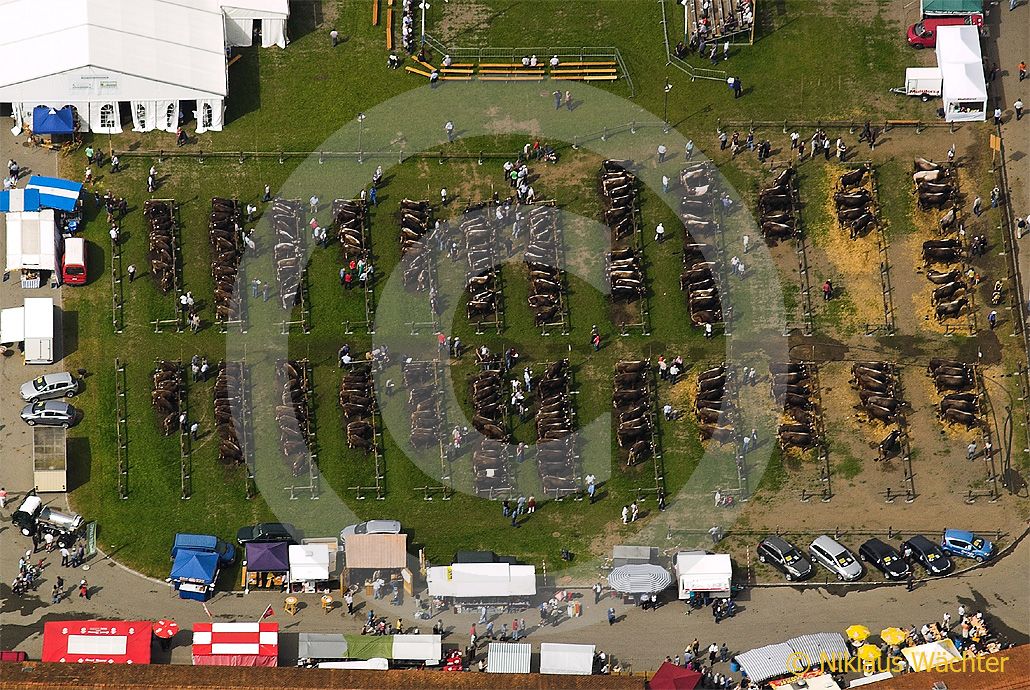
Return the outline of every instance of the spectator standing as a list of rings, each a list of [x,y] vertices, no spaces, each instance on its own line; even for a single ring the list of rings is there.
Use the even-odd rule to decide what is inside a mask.
[[[333,49],[338,46],[339,40],[339,33],[335,28],[330,31],[330,37]]]

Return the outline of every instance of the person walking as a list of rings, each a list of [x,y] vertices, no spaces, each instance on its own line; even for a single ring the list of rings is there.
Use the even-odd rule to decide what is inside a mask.
[[[571,112],[573,109],[573,100],[571,92],[572,91],[566,90],[564,96],[564,100],[567,111]]]
[[[312,195],[309,200],[310,213],[315,214],[318,212],[320,201],[319,197],[316,195]]]
[[[1000,126],[1002,123],[1002,119],[1003,113],[1002,109],[999,104],[995,109],[993,114],[994,122],[995,126]]]
[[[593,504],[595,500],[596,490],[596,485],[593,481],[587,483],[587,492],[589,500],[589,504]]]
[[[445,123],[444,127],[447,137],[448,142],[453,142],[454,136],[454,126],[453,121],[449,120]]]
[[[348,590],[344,596],[344,601],[346,605],[348,615],[353,615],[354,611],[354,598],[352,593]]]
[[[976,455],[977,449],[977,444],[975,439],[968,444],[967,449],[967,460],[972,461]]]
[[[562,94],[560,90],[555,90],[552,95],[554,99],[555,109],[558,110],[561,108],[562,100]]]
[[[624,525],[628,524],[630,511],[628,506],[624,505],[624,506],[621,512],[622,521]]]
[[[978,196],[973,200],[972,210],[975,216],[981,215],[982,211],[982,197]]]
[[[1017,121],[1020,121],[1022,117],[1024,105],[1021,98],[1017,98],[1013,105]]]
[[[330,37],[333,48],[337,47],[339,43],[339,33],[335,28],[330,31]]]
[[[448,202],[448,195],[446,187],[442,187],[440,192],[441,204],[442,206],[446,206]]]
[[[630,506],[631,512],[631,516],[630,521],[634,522],[637,520],[639,512],[639,507],[635,500]]]
[[[127,268],[127,272],[130,283],[134,281],[136,274],[136,268],[134,264],[130,264]]]
[[[990,329],[994,330],[997,324],[998,315],[996,310],[991,310],[988,315],[988,321]]]
[[[70,553],[66,546],[60,549],[61,563],[60,563],[61,567],[68,567],[70,560]]]
[[[600,582],[596,582],[591,588],[594,594],[594,604],[597,605],[600,601],[602,590],[602,586]]]
[[[828,278],[822,285],[822,289],[824,301],[830,301],[832,296],[833,287],[831,282]]]
[[[1021,61],[1018,65],[1018,79],[1020,83],[1027,78],[1028,70],[1026,61]]]
[[[729,59],[730,47],[730,41],[726,40],[723,45],[723,59],[724,61]]]
[[[610,626],[614,625],[616,621],[616,616],[614,607],[610,607],[607,612],[607,619]]]
[[[87,579],[81,579],[79,585],[79,594],[80,598],[85,598],[88,602],[89,598],[89,594]]]
[[[732,86],[734,94],[735,99],[739,98],[742,94],[742,83],[740,77],[733,77],[733,82]]]
[[[6,507],[8,497],[8,493],[5,487],[0,487],[0,509],[5,509]]]
[[[660,222],[656,227],[655,234],[655,241],[660,244],[664,241],[665,231],[664,224]]]
[[[198,439],[199,423],[195,421],[191,425],[189,430],[191,436],[191,440],[195,441]]]
[[[667,148],[664,143],[660,143],[657,148],[657,156],[659,164],[664,163],[665,158],[667,153]]]

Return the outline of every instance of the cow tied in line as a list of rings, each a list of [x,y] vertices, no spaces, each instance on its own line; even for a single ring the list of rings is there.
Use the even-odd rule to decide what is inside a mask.
[[[946,167],[927,159],[919,157],[914,160],[914,170],[913,177],[919,208],[925,210],[931,208],[941,209],[948,204],[957,200],[959,191],[956,177],[952,173],[952,169],[950,165]]]
[[[158,417],[159,424],[163,434],[167,436],[180,429],[181,425],[180,418],[182,411],[181,406],[185,392],[183,376],[183,368],[180,362],[166,361],[158,361],[152,376],[152,404]]]
[[[814,447],[821,441],[818,429],[818,396],[815,390],[814,364],[799,362],[769,362],[771,392],[778,405],[782,405],[784,417],[777,428],[777,437],[782,451],[792,447],[804,450]]]
[[[422,292],[428,290],[432,284],[432,252],[427,240],[433,217],[433,210],[428,201],[416,201],[402,199],[400,211],[400,241],[403,282],[406,288]]]
[[[244,365],[239,362],[227,362],[221,364],[215,381],[213,397],[215,429],[219,439],[219,460],[226,464],[242,464],[245,460],[244,452],[236,422],[237,414],[242,418],[244,402]]]
[[[561,258],[561,239],[559,234],[557,209],[550,204],[532,205],[527,214],[528,236],[524,259],[529,275],[529,289],[528,304],[534,315],[534,321],[537,326],[544,326],[560,319],[563,306],[560,266]]]
[[[297,360],[281,359],[277,361],[277,377],[281,392],[280,400],[275,409],[275,416],[279,431],[280,447],[285,461],[293,476],[298,476],[309,469],[309,432],[311,422],[308,404],[310,393],[310,384],[306,363]]]
[[[360,448],[367,453],[376,450],[377,442],[373,418],[376,408],[376,401],[371,369],[371,363],[359,362],[350,365],[342,377],[338,399],[345,418],[345,429],[348,448]]]
[[[733,443],[736,439],[736,431],[732,422],[728,419],[732,403],[726,399],[727,386],[733,375],[731,369],[724,363],[699,372],[695,388],[694,414],[698,422],[699,438],[701,442],[712,440],[720,444]]]
[[[790,164],[778,174],[772,183],[760,190],[758,207],[762,234],[767,243],[772,244],[782,239],[797,238],[800,231],[795,208],[798,196],[796,169]]]
[[[852,240],[865,235],[877,227],[878,223],[873,202],[872,192],[863,185],[867,173],[871,175],[871,168],[866,164],[858,168],[843,174],[839,179],[839,188],[833,195],[838,221],[841,226],[849,230],[849,235]]]
[[[414,448],[425,448],[441,442],[441,429],[443,422],[439,392],[434,369],[438,365],[434,362],[406,362],[403,366],[403,382],[408,391],[408,404],[411,430],[409,436],[409,441]]]
[[[888,425],[894,424],[900,426],[899,419],[903,409],[907,404],[901,397],[901,388],[894,363],[880,361],[859,361],[852,364],[852,377],[851,382],[858,392],[859,398],[858,409],[866,413],[870,421],[874,419]]]
[[[366,200],[335,200],[332,205],[332,214],[342,254],[345,261],[362,258],[369,249],[366,245],[367,209]]]
[[[466,315],[469,320],[487,320],[496,316],[500,308],[501,299],[497,257],[497,224],[492,215],[484,211],[486,204],[482,203],[474,206],[470,205],[464,210],[459,229],[465,241],[467,267],[465,288],[469,295],[466,307]]]
[[[618,446],[627,451],[627,465],[632,466],[653,457],[656,452],[653,441],[652,401],[652,390],[646,379],[649,362],[645,360],[625,360],[615,363],[613,405],[618,413],[617,426],[617,436]]]
[[[224,322],[240,320],[242,312],[242,298],[237,289],[238,274],[242,253],[240,234],[242,226],[242,215],[239,201],[232,199],[213,197],[211,203],[212,207],[210,215],[209,236],[212,257],[211,268],[214,285],[214,302],[217,322]]]
[[[536,385],[536,393],[539,403],[535,419],[537,438],[537,450],[536,457],[539,476],[545,493],[564,494],[579,490],[577,457],[574,437],[575,414],[570,392],[571,383],[569,359],[561,359],[547,366]]]
[[[149,249],[147,256],[151,274],[161,292],[167,295],[175,286],[178,267],[176,263],[176,250],[177,240],[172,204],[165,201],[150,200],[144,204],[144,215],[147,221]]]
[[[962,425],[969,429],[981,426],[979,395],[971,390],[975,388],[975,371],[973,366],[954,359],[940,358],[931,358],[927,370],[934,383],[936,390],[943,396],[937,408],[937,417],[943,422]]]
[[[306,261],[304,255],[304,233],[302,229],[302,207],[300,201],[276,198],[272,203],[269,215],[275,241],[273,255],[281,307],[288,312],[301,301],[301,281]]]

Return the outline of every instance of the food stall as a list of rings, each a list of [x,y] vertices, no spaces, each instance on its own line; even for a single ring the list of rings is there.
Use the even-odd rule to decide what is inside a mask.
[[[692,690],[698,686],[702,678],[702,674],[689,668],[680,666],[664,661],[647,685],[652,690]]]
[[[151,645],[152,623],[148,621],[110,621],[78,620],[74,621],[49,621],[44,624],[42,661],[64,663],[149,664],[151,660]]]
[[[676,576],[679,600],[688,600],[694,592],[704,593],[712,597],[727,598],[731,596],[732,565],[729,554],[709,554],[703,551],[685,551],[676,553],[673,559],[674,569]]]
[[[851,658],[852,652],[843,636],[838,633],[814,633],[789,639],[785,642],[772,644],[740,653],[736,655],[736,660],[742,670],[752,682],[759,683],[794,675],[801,675],[808,670],[799,667],[799,661],[818,667],[820,660],[829,659],[845,661]]]
[[[523,643],[502,643],[492,642],[488,644],[487,665],[487,673],[526,674],[531,673],[531,653],[532,645]]]
[[[949,122],[962,121],[984,121],[987,116],[987,93],[978,28],[974,26],[940,26],[937,32],[936,55],[942,78],[942,95],[945,120]]]
[[[28,289],[40,288],[43,283],[45,273],[53,283],[59,283],[60,277],[59,262],[61,238],[56,228],[54,211],[50,209],[39,211],[8,212],[5,217],[6,225],[6,272],[19,271],[21,288]]]
[[[385,635],[381,636],[336,634],[332,633],[300,633],[298,643],[298,665],[324,667],[325,663],[354,660],[365,661],[380,658],[388,660],[391,666],[435,666],[440,664],[442,656],[441,635],[419,634]]]
[[[72,234],[78,231],[82,221],[82,183],[64,179],[40,176],[31,176],[25,188],[26,193],[33,191],[37,192],[39,196],[39,207],[53,209],[59,212],[56,216],[57,225],[62,233]]]
[[[320,542],[289,546],[288,555],[290,591],[310,593],[319,592],[329,592],[340,584],[332,582],[332,576],[336,569],[336,550],[331,550],[329,544]]]
[[[404,587],[409,595],[412,593],[412,578],[409,570],[405,576],[407,569],[407,535],[403,533],[396,534],[355,534],[347,536],[344,546],[344,557],[345,561],[344,576],[346,584],[364,588],[365,596],[373,596],[373,582],[380,579],[385,583],[390,583],[397,588]]]
[[[278,663],[278,622],[239,622],[233,623],[206,622],[193,624],[192,665],[244,666],[249,667],[276,667]]]
[[[207,601],[213,594],[219,570],[219,557],[217,553],[187,549],[181,549],[175,554],[170,576],[168,580],[179,593],[180,598]]]
[[[658,562],[659,551],[657,547],[649,546],[617,545],[613,547],[612,558],[612,568],[632,564],[653,564]]]
[[[429,596],[443,600],[460,610],[479,606],[524,607],[530,605],[530,600],[536,593],[536,578],[535,565],[511,565],[507,563],[455,563],[448,566],[435,566],[427,569],[427,580]]]
[[[591,675],[593,671],[595,645],[556,643],[540,643],[540,674],[578,675]]]
[[[666,569],[654,564],[628,564],[613,569],[609,572],[608,579],[609,586],[615,591],[629,596],[632,601],[633,595],[644,594],[654,594],[662,591],[672,584],[672,577]]]
[[[289,555],[289,545],[285,542],[248,542],[245,546],[245,558],[242,571],[243,585],[246,591],[252,588],[277,588],[281,589],[285,587],[290,566]]]
[[[24,364],[51,364],[54,360],[54,344],[56,312],[53,298],[24,298],[23,307],[19,307],[0,310],[0,344],[7,345],[21,343],[23,347]]]
[[[938,666],[962,659],[952,639],[945,639],[911,647],[902,648],[901,652],[909,666],[910,671],[926,671]]]

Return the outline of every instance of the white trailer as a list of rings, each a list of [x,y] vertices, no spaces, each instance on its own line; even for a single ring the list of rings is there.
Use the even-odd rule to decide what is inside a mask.
[[[943,89],[942,85],[943,79],[941,68],[906,68],[905,86],[891,89],[892,92],[904,95],[920,97],[924,103],[933,98],[941,97]]]
[[[7,345],[22,343],[25,364],[51,364],[54,360],[55,345],[54,341],[56,312],[52,298],[25,298],[23,307],[5,309],[0,312],[0,343]]]

